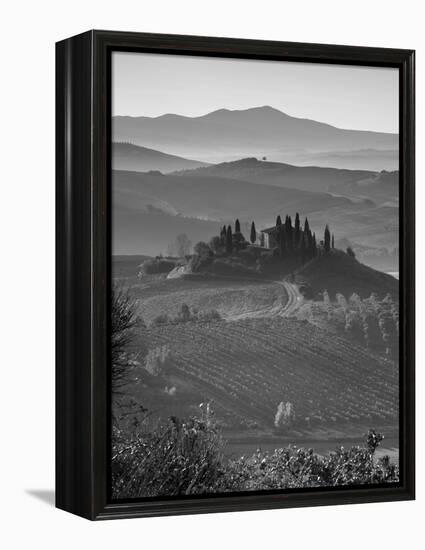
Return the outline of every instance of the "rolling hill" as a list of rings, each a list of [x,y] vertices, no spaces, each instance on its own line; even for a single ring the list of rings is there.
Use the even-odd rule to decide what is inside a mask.
[[[357,181],[351,180],[341,184],[331,184],[330,191],[334,191],[351,197],[366,198],[371,199],[379,204],[389,206],[398,206],[399,198],[399,171],[388,172],[383,171],[374,175],[362,178]]]
[[[308,283],[315,296],[324,290],[328,291],[333,300],[336,293],[340,293],[347,297],[355,293],[364,298],[369,297],[372,292],[382,298],[389,294],[398,301],[399,282],[392,276],[373,269],[363,264],[339,250],[334,250],[329,254],[317,257],[296,272],[297,281]]]
[[[180,170],[193,169],[207,165],[204,163],[172,155],[130,143],[119,143],[116,142],[112,144],[112,168],[115,170],[124,170],[144,172],[155,170],[165,173]]]
[[[263,161],[251,157],[238,160],[186,171],[180,171],[174,174],[181,177],[192,176],[209,176],[229,178],[252,182],[257,184],[291,188],[316,192],[320,191],[327,192],[331,189],[335,192],[340,188],[349,189],[349,184],[356,183],[360,180],[369,180],[377,176],[377,172],[362,170],[351,170],[319,167],[315,166],[301,167],[282,163]]]
[[[172,242],[176,235],[183,232],[187,234],[192,243],[208,239],[219,233],[219,224],[233,222],[236,215],[244,223],[255,221],[259,228],[269,225],[283,212],[300,212],[304,215],[311,215],[314,211],[326,212],[340,209],[346,212],[359,209],[359,205],[344,197],[336,197],[326,193],[316,193],[294,189],[263,185],[227,178],[219,178],[208,176],[192,176],[178,177],[174,175],[163,175],[159,173],[144,173],[125,171],[113,171],[113,203],[114,249],[117,254],[141,254],[155,255],[165,251],[168,244]]]
[[[193,157],[206,162],[221,162],[225,160],[232,160],[246,156],[269,156],[280,160],[283,154],[301,154],[359,150],[370,149],[392,151],[398,150],[398,136],[394,134],[340,129],[321,122],[293,117],[269,106],[265,106],[242,110],[221,109],[202,116],[192,118],[174,114],[168,114],[157,117],[140,117],[118,116],[113,118],[113,141],[127,141],[150,148],[162,150],[184,157]]]
[[[199,175],[197,170],[192,170],[183,177],[173,174],[147,173],[113,171],[113,196],[114,252],[118,254],[142,254],[155,255],[166,252],[167,247],[179,233],[186,233],[193,244],[199,241],[207,241],[214,235],[218,234],[220,224],[233,222],[235,217],[240,218],[244,233],[248,235],[248,224],[255,220],[258,230],[271,225],[279,214],[300,212],[302,217],[308,216],[312,229],[320,234],[327,222],[338,239],[347,238],[353,246],[362,246],[362,261],[374,267],[398,271],[398,257],[396,247],[398,240],[398,208],[390,205],[378,207],[371,201],[355,199],[320,192],[316,193],[289,188],[257,184],[236,179]]]
[[[314,192],[290,188],[267,185],[260,186],[254,183],[226,177],[215,177],[196,172],[180,177],[173,175],[163,175],[159,173],[142,173],[126,171],[113,171],[114,203],[141,210],[146,209],[146,205],[151,205],[173,214],[195,217],[201,219],[221,221],[238,217],[259,220],[268,223],[284,210],[288,212],[299,211],[305,213],[342,206],[346,208],[358,208],[349,198],[337,196],[323,192]]]

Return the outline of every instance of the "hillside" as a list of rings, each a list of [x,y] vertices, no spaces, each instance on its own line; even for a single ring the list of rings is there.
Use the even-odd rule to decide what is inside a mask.
[[[153,170],[158,170],[164,173],[172,172],[178,170],[193,169],[207,165],[204,163],[168,154],[145,147],[135,145],[131,143],[118,143],[116,142],[112,144],[112,168],[115,170],[125,170],[141,172],[145,172]]]
[[[113,117],[113,141],[129,141],[138,145],[166,151],[176,155],[197,159],[207,162],[221,162],[225,160],[232,160],[246,156],[269,156],[279,160],[285,155],[362,150],[366,149],[377,150],[398,151],[398,136],[394,134],[340,129],[317,121],[293,117],[269,106],[240,110],[221,109],[198,117],[189,117],[173,114],[168,114],[157,117],[139,117],[119,116]],[[381,169],[392,167],[382,165]]]
[[[276,162],[261,161],[254,158],[245,158],[240,160],[199,168],[194,170],[178,172],[174,175],[186,177],[191,176],[206,176],[223,177],[252,182],[257,184],[293,188],[316,192],[328,192],[331,188],[333,192],[337,192],[339,188],[347,188],[348,184],[377,177],[375,172],[363,170],[352,170],[329,168],[324,168],[317,166],[310,166],[302,167]]]
[[[149,204],[173,214],[180,214],[186,216],[195,216],[200,219],[221,220],[232,219],[236,212],[239,217],[250,220],[254,218],[260,223],[264,220],[267,224],[283,210],[294,212],[299,211],[305,213],[342,206],[348,208],[358,208],[349,198],[338,197],[322,192],[310,192],[302,190],[268,185],[259,186],[250,182],[224,177],[215,177],[198,173],[181,177],[151,173],[142,173],[123,171],[113,171],[114,204],[127,205],[142,211]]]
[[[141,343],[147,343],[152,357],[161,351],[166,359],[154,377],[141,369],[140,376],[144,383],[135,387],[134,397],[142,401],[151,410],[160,410],[164,417],[173,415],[186,417],[196,412],[200,403],[207,399],[212,401],[217,420],[223,428],[257,431],[262,439],[267,433],[273,434],[276,406],[283,400],[293,403],[296,417],[293,439],[301,433],[316,433],[324,429],[334,429],[348,424],[361,426],[389,424],[396,426],[398,395],[396,369],[389,366],[386,360],[372,354],[362,347],[336,336],[331,337],[327,331],[304,322],[279,318],[262,318],[228,322],[223,320],[201,323],[190,322],[155,326],[140,330],[134,344],[134,351],[140,349]],[[171,395],[163,389],[173,388]]]
[[[193,244],[201,240],[208,240],[219,232],[220,224],[232,221],[236,212],[242,223],[250,223],[254,218],[259,228],[270,225],[282,211],[301,212],[306,215],[316,212],[334,211],[340,209],[344,212],[358,211],[359,206],[345,197],[336,197],[326,193],[315,193],[273,186],[259,186],[255,184],[227,178],[216,178],[209,176],[179,177],[168,175],[122,171],[113,171],[113,196],[114,252],[118,254],[139,254],[155,255],[165,251],[168,244],[172,242],[177,234],[186,233]]]
[[[347,168],[355,170],[361,170],[380,171],[384,170],[394,171],[399,169],[399,154],[398,149],[394,150],[360,149],[361,150],[333,151],[317,153],[296,153],[292,155],[288,154],[283,159],[277,158],[273,160],[285,161],[300,166],[313,165],[317,166],[339,168]]]
[[[351,197],[360,199],[364,198],[371,199],[376,203],[387,206],[398,206],[399,198],[399,171],[388,172],[383,170],[382,172],[364,177],[356,181],[352,180],[336,184],[331,184],[329,190],[337,192]]]
[[[208,240],[217,233],[222,223],[230,223],[236,215],[241,221],[244,232],[249,231],[249,225],[254,219],[258,230],[271,225],[281,212],[300,212],[303,219],[307,215],[311,225],[319,236],[327,222],[338,239],[348,238],[353,246],[359,245],[362,250],[362,261],[376,267],[387,266],[393,270],[398,270],[398,258],[394,243],[398,243],[398,209],[394,206],[376,207],[372,201],[352,199],[336,194],[305,191],[288,187],[280,187],[243,181],[239,179],[205,175],[201,169],[187,172],[184,176],[180,173],[167,174],[113,171],[113,212],[115,229],[114,236],[115,253],[132,254],[142,253],[153,255],[166,251],[167,245],[180,233],[186,233],[193,244],[201,240]],[[254,162],[263,166],[270,163]]]
[[[339,250],[334,250],[329,254],[320,256],[314,259],[297,271],[296,281],[307,283],[315,297],[324,290],[328,291],[333,300],[336,293],[342,293],[347,299],[351,294],[356,293],[363,298],[369,297],[371,293],[375,293],[381,298],[389,294],[398,301],[399,282],[392,276],[373,269],[363,264]]]

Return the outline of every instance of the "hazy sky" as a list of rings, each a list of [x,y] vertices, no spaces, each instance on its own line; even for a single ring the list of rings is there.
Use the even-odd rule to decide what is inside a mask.
[[[398,133],[398,69],[382,68],[230,59],[120,52],[114,52],[112,63],[112,115],[149,116],[154,117],[169,113],[174,113],[189,116],[199,116],[220,108],[241,109],[269,105],[293,116],[325,122],[341,128],[390,132]]]

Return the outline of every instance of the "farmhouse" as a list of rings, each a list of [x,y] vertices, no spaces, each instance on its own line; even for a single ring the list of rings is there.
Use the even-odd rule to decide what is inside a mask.
[[[277,235],[277,226],[272,227],[261,230],[261,232],[264,236],[264,245],[266,248],[270,248],[272,249],[278,246]]]

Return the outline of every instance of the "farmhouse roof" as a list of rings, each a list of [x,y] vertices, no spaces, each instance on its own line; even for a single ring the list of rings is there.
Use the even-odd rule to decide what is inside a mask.
[[[268,233],[266,234],[274,233],[276,230],[277,226],[274,226],[269,228],[263,229],[260,231],[263,233]]]

